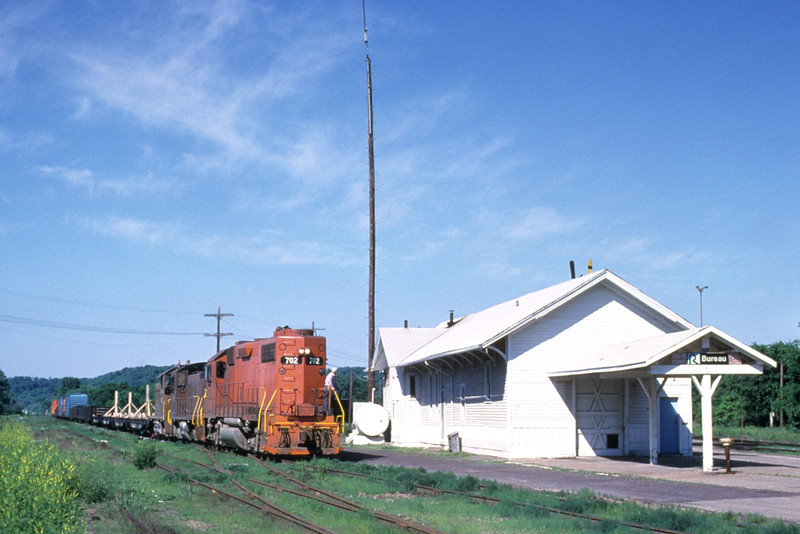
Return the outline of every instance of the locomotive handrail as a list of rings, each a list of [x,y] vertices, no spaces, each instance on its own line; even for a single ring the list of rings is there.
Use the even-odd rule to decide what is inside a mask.
[[[266,399],[267,390],[265,388],[259,408],[257,422],[257,427],[258,431],[261,431],[261,422],[262,414],[264,403]]]
[[[259,409],[258,420],[258,428],[260,428],[262,410],[264,415],[264,431],[268,430],[267,418],[267,414],[270,407],[278,391],[277,387],[273,392],[269,402],[265,408]],[[261,406],[263,406],[263,403],[266,398],[267,391],[265,389],[264,395],[262,399]]]
[[[335,388],[331,388],[332,390],[338,405],[339,405],[341,415],[335,417],[336,422],[341,418],[341,422],[336,425],[340,427],[340,433],[343,434],[344,432],[344,417],[345,411],[342,405],[337,392]]]
[[[202,423],[202,415],[203,407],[201,403],[206,398],[207,390],[204,388],[203,396],[196,395],[192,396],[197,399],[192,415],[192,424],[196,426]]]

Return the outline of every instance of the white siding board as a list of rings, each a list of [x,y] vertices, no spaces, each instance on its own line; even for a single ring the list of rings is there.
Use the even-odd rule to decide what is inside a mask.
[[[463,450],[509,457],[573,456],[577,453],[593,454],[578,427],[611,415],[619,434],[619,453],[647,455],[649,450],[649,408],[647,397],[636,380],[608,379],[613,382],[601,395],[604,408],[599,413],[592,405],[592,397],[584,386],[575,387],[576,382],[597,379],[590,377],[550,379],[547,374],[560,359],[584,355],[595,348],[673,332],[684,327],[611,285],[599,284],[508,336],[505,347],[508,363],[495,360],[492,369],[491,397],[486,399],[485,368],[478,365],[442,372],[417,372],[416,400],[408,395],[407,376],[409,368],[390,369],[384,399],[391,404],[392,436],[397,443],[447,446],[447,435],[457,431],[461,437]],[[684,379],[670,379],[663,394],[678,398],[678,409],[688,426],[679,436],[681,453],[691,454],[691,383]],[[580,425],[575,414],[581,414]]]
[[[629,398],[628,409],[628,424],[625,431],[627,443],[628,454],[633,455],[640,455],[644,456],[649,455],[649,407],[647,395],[639,384],[637,380],[629,380],[627,385]]]

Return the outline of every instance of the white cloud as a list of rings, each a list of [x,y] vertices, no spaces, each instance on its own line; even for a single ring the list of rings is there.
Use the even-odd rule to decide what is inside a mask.
[[[28,51],[20,43],[16,36],[35,31],[32,26],[48,9],[47,2],[24,2],[18,3],[10,2],[0,6],[0,78],[14,76],[21,59]]]
[[[154,248],[169,249],[200,257],[224,258],[250,264],[271,265],[313,265],[350,266],[361,263],[352,258],[345,249],[323,242],[293,240],[280,232],[267,230],[257,234],[241,236],[231,236],[217,233],[212,235],[192,235],[179,225],[171,223],[162,223],[127,217],[110,216],[101,218],[84,219],[79,222],[96,235],[102,235],[133,243],[144,244]]]
[[[559,213],[555,208],[536,206],[521,213],[497,217],[499,225],[502,229],[503,238],[514,241],[525,240],[535,241],[570,233],[578,230],[585,225],[584,220]]]
[[[154,180],[151,173],[145,175],[120,179],[100,179],[95,176],[94,172],[88,169],[71,169],[54,166],[44,166],[39,169],[44,174],[49,175],[64,181],[74,187],[85,189],[91,194],[109,192],[121,196],[128,196],[140,193],[158,193],[170,190],[173,186],[167,182]]]
[[[281,23],[270,19],[258,22],[268,25],[260,32],[274,38],[291,40],[274,49],[264,49],[263,35],[257,35],[262,39],[237,53],[247,56],[256,55],[258,59],[253,69],[237,68],[241,61],[255,61],[251,57],[225,58],[227,34],[246,31],[249,18],[265,16],[254,5],[253,12],[245,2],[220,2],[214,5],[194,5],[167,19],[168,25],[151,29],[147,48],[132,56],[129,48],[111,49],[85,48],[71,56],[77,68],[74,84],[87,93],[81,103],[89,99],[129,114],[146,125],[169,129],[187,134],[202,144],[185,155],[185,160],[206,169],[228,167],[232,161],[255,161],[265,165],[284,166],[289,173],[303,172],[316,163],[302,154],[287,158],[282,157],[284,146],[294,144],[278,119],[285,120],[285,109],[270,113],[270,109],[288,96],[299,101],[314,85],[314,80],[338,62],[343,48],[340,36],[335,33],[311,35],[307,32],[285,37],[276,35],[269,25]],[[336,138],[331,131],[325,133],[332,141]],[[78,114],[87,108],[83,103]]]
[[[701,251],[686,243],[681,243],[676,247],[667,242],[667,238],[648,236],[637,236],[624,239],[614,240],[604,239],[594,252],[595,257],[602,257],[611,265],[622,265],[627,264],[635,266],[647,272],[669,272],[684,271],[691,267],[695,267],[710,261],[718,252],[708,250]]]

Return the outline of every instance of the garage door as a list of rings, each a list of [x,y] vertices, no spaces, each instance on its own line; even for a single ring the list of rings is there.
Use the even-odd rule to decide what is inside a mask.
[[[624,380],[604,380],[597,377],[577,378],[576,391],[576,416],[578,431],[578,456],[600,455],[605,456],[621,455],[623,442],[622,428],[623,416],[623,390]]]

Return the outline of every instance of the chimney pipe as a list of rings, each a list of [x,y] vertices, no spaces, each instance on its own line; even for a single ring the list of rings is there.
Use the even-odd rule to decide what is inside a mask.
[[[588,263],[588,274],[591,274],[593,271],[593,267],[592,260],[589,260]]]
[[[575,264],[573,260],[570,260],[569,265],[570,265],[570,269],[571,279],[575,279]]]
[[[407,330],[408,326],[408,320],[404,320],[404,328],[406,328]]]
[[[452,326],[454,323],[454,310],[449,310],[450,318],[448,324],[448,326]]]

